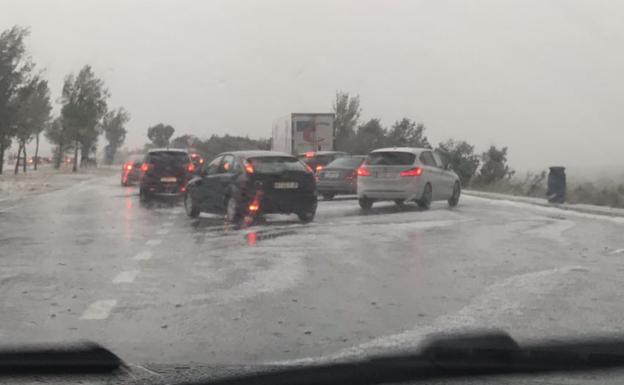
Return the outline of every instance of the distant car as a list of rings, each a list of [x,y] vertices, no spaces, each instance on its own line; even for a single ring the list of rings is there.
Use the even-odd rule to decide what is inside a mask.
[[[127,160],[122,166],[121,175],[121,184],[124,186],[128,186],[137,182],[140,180],[141,172],[141,167],[143,163],[144,155],[140,154],[141,155],[131,155]]]
[[[415,201],[421,208],[428,209],[432,201],[447,200],[450,206],[456,206],[459,202],[461,187],[459,179],[455,172],[444,166],[438,154],[429,149],[417,148],[385,148],[372,151],[358,170],[357,192],[360,205],[362,209],[370,209],[375,201],[384,201],[393,200],[398,206],[410,201]]]
[[[317,174],[317,188],[319,193],[324,199],[331,200],[335,195],[342,194],[357,194],[357,170],[367,156],[361,155],[354,155],[340,157],[328,164],[321,170]]]
[[[201,155],[195,152],[191,152],[193,153],[190,153],[191,160],[195,168],[195,172],[197,173],[200,171],[205,160],[204,159]]]
[[[311,151],[313,152],[308,152],[298,155],[298,158],[306,164],[316,173],[318,173],[325,166],[330,163],[336,159],[347,155],[347,153],[339,151],[319,151],[315,152]]]
[[[256,216],[269,213],[296,213],[302,222],[312,221],[315,215],[317,206],[315,175],[299,160],[290,154],[268,151],[237,151],[219,155],[202,169],[199,176],[191,180],[188,184],[184,199],[186,213],[191,217],[196,217],[202,212],[207,212],[226,215],[226,219],[231,223],[238,223],[246,216]]]
[[[145,202],[156,196],[167,197],[172,197],[179,196],[185,192],[185,187],[195,170],[194,166],[187,151],[176,149],[152,149],[145,156],[144,161],[141,167],[140,188],[139,192],[141,201]]]

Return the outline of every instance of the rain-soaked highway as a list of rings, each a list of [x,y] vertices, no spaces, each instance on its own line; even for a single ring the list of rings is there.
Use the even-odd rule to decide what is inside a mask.
[[[624,273],[624,220],[522,204],[464,196],[455,210],[440,202],[427,211],[419,211],[415,206],[402,209],[391,203],[378,203],[368,215],[361,212],[354,198],[320,202],[315,222],[305,225],[288,216],[271,217],[266,223],[239,230],[226,228],[221,217],[204,215],[196,220],[188,219],[181,205],[160,204],[141,206],[135,187],[119,187],[118,177],[98,177],[61,190],[30,197],[0,209],[0,335],[4,345],[92,340],[103,344],[128,362],[144,365],[154,364],[302,362],[319,357],[337,357],[414,346],[428,333],[467,327],[500,327],[521,341],[543,337],[623,331],[624,302],[620,300]]]

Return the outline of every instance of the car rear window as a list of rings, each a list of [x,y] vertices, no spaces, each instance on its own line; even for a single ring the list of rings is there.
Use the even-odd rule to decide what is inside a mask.
[[[262,174],[277,174],[286,171],[300,171],[307,172],[308,170],[304,164],[301,161],[294,157],[286,157],[277,156],[273,157],[264,157],[248,158],[247,160],[253,167],[255,172]]]
[[[368,165],[411,165],[415,162],[415,157],[414,153],[393,151],[391,152],[374,152],[368,155],[365,163]]]
[[[348,168],[355,168],[359,166],[362,162],[364,158],[354,157],[342,157],[335,160],[327,165],[327,168],[333,167]]]
[[[153,152],[148,154],[149,163],[156,164],[186,164],[190,162],[189,155],[185,153],[176,151],[164,151],[160,152]]]

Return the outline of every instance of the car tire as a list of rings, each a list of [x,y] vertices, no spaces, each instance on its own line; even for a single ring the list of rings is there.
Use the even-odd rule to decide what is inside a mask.
[[[326,200],[332,200],[334,198],[335,194],[336,193],[323,193],[321,194],[325,201]]]
[[[395,199],[394,202],[398,207],[404,207],[405,200],[403,199]]]
[[[373,205],[373,201],[372,199],[364,198],[359,198],[358,202],[362,210],[367,210],[371,209]]]
[[[196,218],[200,215],[200,211],[191,195],[188,190],[187,190],[184,196],[184,203],[185,211],[188,216],[192,218]]]
[[[231,196],[226,197],[225,206],[226,210],[225,217],[226,221],[232,224],[237,225],[241,223],[243,216],[241,213],[239,204],[235,198]]]
[[[431,186],[428,182],[425,186],[422,197],[417,202],[418,206],[421,208],[425,210],[429,209],[431,204],[432,198],[432,188]]]
[[[306,211],[297,213],[297,215],[302,223],[309,223],[313,221],[314,219],[317,208],[315,204],[312,208]]]
[[[140,202],[144,203],[148,203],[151,199],[151,197],[150,195],[144,188],[140,188],[139,192],[139,196]]]
[[[459,182],[455,182],[453,189],[453,192],[451,197],[449,198],[448,203],[450,207],[455,207],[458,205],[461,193],[461,187]]]

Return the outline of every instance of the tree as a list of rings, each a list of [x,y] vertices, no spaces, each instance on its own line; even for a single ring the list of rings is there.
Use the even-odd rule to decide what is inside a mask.
[[[170,147],[184,149],[195,147],[199,140],[198,138],[192,135],[185,134],[177,137],[173,139],[170,143]]]
[[[499,150],[495,146],[491,146],[488,150],[482,154],[481,159],[483,163],[477,178],[477,183],[481,185],[488,185],[501,180],[512,176],[514,172],[507,164],[507,146]]]
[[[31,82],[22,89],[23,95],[20,99],[20,104],[18,107],[18,132],[23,132],[23,136],[20,138],[24,154],[24,162],[26,161],[25,144],[34,136],[36,141],[36,145],[34,159],[34,169],[37,170],[40,135],[49,122],[52,108],[50,100],[50,92],[48,86],[48,82],[36,76],[31,81]]]
[[[437,151],[441,154],[443,158],[452,169],[456,172],[460,179],[462,186],[468,186],[480,164],[480,156],[474,153],[474,147],[465,141],[457,141],[450,139],[445,142],[439,144]]]
[[[391,146],[397,146],[418,147],[431,148],[427,138],[424,134],[425,128],[422,123],[417,124],[413,121],[407,118],[403,118],[401,121],[397,121],[391,128],[388,133],[386,139],[386,145]]]
[[[170,138],[171,138],[175,131],[175,129],[171,126],[160,123],[156,125],[148,128],[148,133],[146,134],[155,147],[166,147],[169,143]]]
[[[379,119],[372,119],[359,127],[353,141],[353,145],[352,152],[356,154],[366,154],[373,149],[383,147],[385,146],[385,140],[386,130],[382,127]]]
[[[28,78],[33,67],[32,63],[26,54],[26,50],[24,44],[24,40],[28,35],[30,31],[26,28],[15,26],[10,29],[3,31],[0,35],[0,174],[2,173],[4,164],[4,156],[5,150],[11,145],[11,139],[15,133],[15,126],[17,117],[17,113],[15,100],[17,96],[17,91],[23,84],[24,80]]]
[[[77,171],[78,148],[81,150],[81,166],[85,165],[91,151],[95,148],[100,131],[99,124],[107,110],[107,101],[109,93],[101,79],[96,78],[90,66],[86,64],[77,75],[70,74],[65,78],[61,100],[63,105],[61,111],[64,125],[68,129],[74,144],[74,159],[73,172]]]
[[[106,149],[105,160],[108,165],[112,164],[116,153],[125,140],[127,131],[124,126],[129,121],[130,116],[124,108],[120,108],[116,110],[110,111],[104,116],[102,124],[102,129],[108,144]]]
[[[59,116],[46,126],[44,134],[51,143],[56,145],[54,152],[54,168],[59,169],[64,157],[65,152],[69,149],[68,145],[71,140],[69,130],[65,124],[64,124],[62,116]]]
[[[336,99],[333,106],[333,111],[335,114],[335,148],[338,150],[350,150],[351,141],[355,135],[355,130],[361,113],[359,96],[351,97],[348,93],[342,92],[336,92]]]

